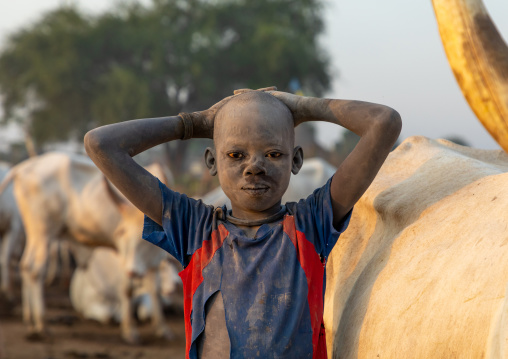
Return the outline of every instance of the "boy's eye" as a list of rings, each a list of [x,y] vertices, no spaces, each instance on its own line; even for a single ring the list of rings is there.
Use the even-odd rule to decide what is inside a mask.
[[[232,153],[228,153],[228,156],[235,159],[240,159],[244,157],[245,156],[241,153],[237,152],[230,152]]]
[[[271,152],[267,154],[266,157],[272,158],[276,158],[281,156],[282,154],[279,152]]]

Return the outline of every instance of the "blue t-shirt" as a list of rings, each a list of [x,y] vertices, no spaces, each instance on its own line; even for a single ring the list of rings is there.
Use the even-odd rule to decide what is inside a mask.
[[[163,200],[162,217],[162,227],[146,216],[142,237],[165,250],[175,257],[185,268],[180,274],[183,282],[186,343],[186,358],[196,358],[196,340],[205,328],[205,302],[215,293],[220,290],[223,297],[227,328],[230,340],[230,358],[326,358],[325,335],[323,321],[323,307],[325,284],[325,262],[340,234],[348,227],[351,211],[344,219],[338,232],[333,226],[333,217],[330,193],[331,178],[326,184],[303,201],[286,203],[287,213],[281,221],[274,226],[262,225],[254,238],[246,237],[241,230],[229,222],[217,220],[213,207],[168,189],[165,185],[159,182]]]

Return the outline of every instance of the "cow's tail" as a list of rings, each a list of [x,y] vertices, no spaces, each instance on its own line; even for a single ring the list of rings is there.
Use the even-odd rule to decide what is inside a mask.
[[[0,195],[1,195],[10,183],[11,183],[15,176],[17,171],[16,171],[14,167],[12,168],[11,168],[7,174],[0,183]]]

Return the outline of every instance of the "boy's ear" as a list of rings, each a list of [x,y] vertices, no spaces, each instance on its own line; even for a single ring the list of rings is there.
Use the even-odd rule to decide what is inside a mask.
[[[215,150],[211,147],[207,147],[204,154],[205,160],[206,165],[209,170],[209,173],[213,176],[217,175],[217,170],[215,154]]]
[[[293,153],[292,166],[292,173],[296,175],[300,170],[303,164],[304,154],[303,155],[303,150],[300,146],[296,146],[294,149]]]

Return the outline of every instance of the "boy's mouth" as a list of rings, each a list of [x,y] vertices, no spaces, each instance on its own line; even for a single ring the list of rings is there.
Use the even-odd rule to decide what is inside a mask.
[[[262,195],[268,191],[269,189],[269,187],[264,185],[258,185],[254,186],[252,185],[248,185],[243,187],[242,186],[242,190],[253,196],[258,196]]]

